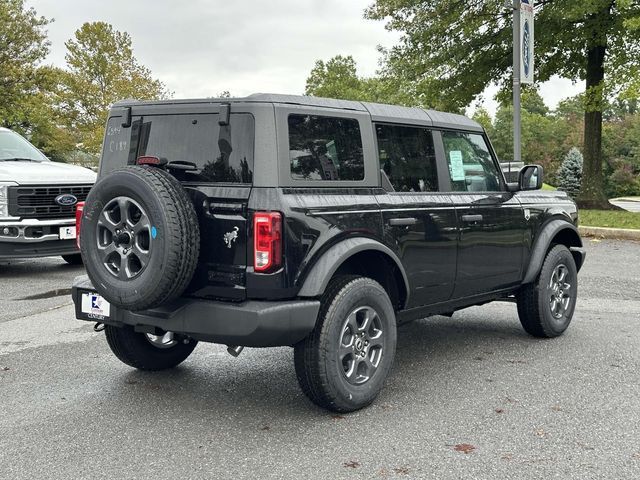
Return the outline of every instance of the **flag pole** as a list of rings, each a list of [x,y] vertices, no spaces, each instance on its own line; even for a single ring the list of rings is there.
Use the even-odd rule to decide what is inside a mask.
[[[522,53],[520,44],[521,32],[521,9],[521,0],[513,0],[513,113],[514,141],[513,145],[514,149],[513,162],[521,162],[521,68],[520,70]]]

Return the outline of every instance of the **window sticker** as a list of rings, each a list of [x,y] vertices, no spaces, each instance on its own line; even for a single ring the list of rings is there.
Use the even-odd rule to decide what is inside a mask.
[[[452,181],[465,181],[465,173],[464,169],[462,151],[449,151],[450,163],[449,161],[450,176]]]

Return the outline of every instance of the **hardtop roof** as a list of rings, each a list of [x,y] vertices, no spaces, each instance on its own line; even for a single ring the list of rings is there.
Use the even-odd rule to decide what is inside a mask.
[[[177,105],[219,103],[263,103],[286,104],[368,112],[374,122],[403,123],[444,128],[482,131],[483,127],[478,123],[463,115],[418,108],[376,103],[297,95],[258,93],[245,97],[225,98],[177,99],[144,101],[124,100],[115,103],[113,107],[122,107],[142,105]]]

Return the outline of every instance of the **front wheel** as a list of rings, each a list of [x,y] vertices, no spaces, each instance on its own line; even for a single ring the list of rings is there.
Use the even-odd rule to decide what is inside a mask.
[[[372,403],[381,390],[393,363],[397,339],[395,313],[386,291],[373,279],[351,276],[334,279],[323,296],[316,327],[307,338],[295,346],[294,356],[296,373],[300,386],[309,399],[321,407],[338,412],[355,411]]]
[[[112,351],[119,360],[128,365],[141,370],[155,371],[173,368],[185,360],[192,352],[198,343],[194,340],[168,332],[161,336],[135,332],[131,326],[119,327],[105,325],[105,333],[107,342]]]
[[[517,304],[519,317],[522,325],[526,332],[533,336],[541,338],[552,338],[561,335],[568,327],[572,319],[577,299],[577,293],[578,289],[576,264],[570,251],[563,245],[556,245],[548,251],[539,275],[533,284],[525,285],[517,295]]]

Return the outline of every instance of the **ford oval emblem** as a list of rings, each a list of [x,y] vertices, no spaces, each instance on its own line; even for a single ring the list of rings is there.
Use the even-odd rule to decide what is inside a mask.
[[[71,194],[63,194],[56,197],[55,200],[56,203],[61,206],[71,206],[75,205],[78,201],[77,197]]]

